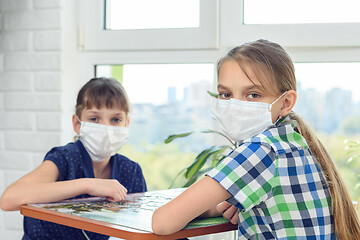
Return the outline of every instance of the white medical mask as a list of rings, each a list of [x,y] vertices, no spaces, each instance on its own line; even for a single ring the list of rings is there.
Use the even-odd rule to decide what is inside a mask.
[[[284,92],[280,97],[270,104],[261,102],[255,102],[243,101],[232,98],[228,100],[218,99],[217,98],[214,104],[212,110],[213,117],[217,120],[221,131],[228,137],[235,142],[239,142],[256,135],[264,131],[269,127],[274,125],[272,121],[271,112],[272,105],[276,103],[280,98],[284,96],[286,92]]]
[[[88,122],[81,121],[81,125],[80,130],[79,139],[82,143],[93,161],[96,162],[102,162],[107,158],[117,153],[121,148],[124,145],[128,142],[129,132],[128,127],[109,126],[105,125]]]

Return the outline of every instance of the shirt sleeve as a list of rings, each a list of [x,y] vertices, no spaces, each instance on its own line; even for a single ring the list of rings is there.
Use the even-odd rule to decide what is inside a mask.
[[[144,178],[142,170],[139,164],[137,163],[135,163],[134,176],[134,180],[132,185],[132,189],[131,192],[133,193],[142,192],[146,192],[147,190],[146,181],[145,183],[145,178]]]
[[[57,167],[59,171],[59,181],[62,181],[67,180],[67,176],[64,174],[68,172],[67,170],[68,168],[68,163],[66,160],[66,158],[62,153],[58,147],[54,147],[56,148],[53,148],[48,152],[44,158],[44,162],[45,160],[49,160],[53,162]]]
[[[268,196],[272,189],[276,168],[275,159],[275,155],[272,149],[259,143],[245,142],[231,153],[214,168],[207,175],[215,180],[231,194],[231,196],[227,201],[245,212],[264,201]]]

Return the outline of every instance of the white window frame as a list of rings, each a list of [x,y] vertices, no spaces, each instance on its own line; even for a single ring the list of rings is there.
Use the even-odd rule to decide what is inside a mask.
[[[120,35],[128,31],[102,31],[104,12],[103,0],[79,0],[80,24],[79,39],[80,59],[81,84],[94,76],[94,66],[102,64],[152,64],[157,63],[161,64],[168,63],[214,63],[232,48],[241,44],[261,38],[276,42],[282,45],[290,55],[294,62],[360,62],[360,23],[345,24],[299,24],[265,25],[246,25],[242,24],[243,8],[243,0],[201,0],[201,12],[216,12],[216,18],[210,21],[217,24],[208,24],[209,30],[203,31],[214,33],[220,31],[221,35],[214,37],[216,44],[211,47],[194,42],[192,46],[184,42],[180,42],[171,38],[163,38],[156,34],[158,30],[134,30],[124,39],[133,39],[127,41],[126,45],[119,42]],[[135,39],[138,38],[146,39],[145,43]],[[193,37],[188,36],[188,40],[193,40]],[[171,29],[175,31],[184,29]],[[169,29],[164,29],[164,34]]]
[[[218,0],[200,0],[200,23],[198,28],[185,28],[163,29],[117,30],[104,30],[105,9],[104,11],[105,0],[80,0],[79,11],[80,9],[80,48],[87,51],[127,50],[153,50],[176,49],[217,49],[219,44],[218,29]]]
[[[241,43],[252,41],[256,39],[267,39],[278,43],[283,46],[290,47],[336,47],[343,46],[345,47],[360,46],[360,23],[335,23],[299,24],[253,24],[249,25],[243,23],[243,17],[244,13],[243,4],[244,0],[227,0],[221,2],[220,14],[221,22],[220,28],[221,44],[225,46],[235,46]]]

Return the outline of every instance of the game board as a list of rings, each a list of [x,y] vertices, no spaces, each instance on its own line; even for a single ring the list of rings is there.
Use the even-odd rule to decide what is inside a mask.
[[[151,225],[151,218],[154,211],[180,194],[185,189],[171,189],[167,190],[140,193],[128,194],[125,200],[117,203],[108,202],[105,198],[100,198],[96,197],[92,198],[68,200],[61,202],[45,204],[28,204],[32,206],[43,208],[63,213],[69,214],[100,221],[123,226],[148,232],[152,232]],[[196,219],[186,226],[187,229],[200,227],[218,224],[227,223],[228,221],[221,217],[216,218],[200,219]]]

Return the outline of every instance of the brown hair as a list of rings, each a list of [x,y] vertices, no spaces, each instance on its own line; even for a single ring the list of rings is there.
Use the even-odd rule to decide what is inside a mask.
[[[296,82],[294,65],[290,57],[280,45],[266,40],[258,40],[253,42],[247,43],[233,49],[223,58],[218,63],[218,73],[222,64],[226,61],[231,60],[235,60],[249,78],[249,71],[252,71],[265,89],[270,93],[275,95],[279,95],[286,91],[291,90],[296,91]],[[292,110],[289,115],[291,119],[296,120],[300,134],[304,137],[310,149],[320,166],[329,186],[331,196],[332,212],[334,219],[336,236],[341,240],[354,239],[360,239],[360,224],[349,193],[339,172],[332,158],[320,141],[299,115]]]
[[[96,108],[100,108],[104,106],[108,108],[112,108],[116,107],[122,110],[128,115],[130,108],[130,104],[125,90],[121,84],[116,79],[108,78],[92,78],[81,88],[78,94],[77,99],[75,110],[76,115],[81,118],[82,111],[86,108],[91,108],[95,106]]]

